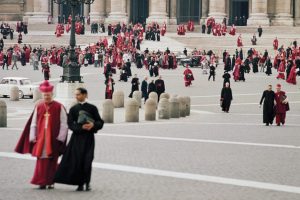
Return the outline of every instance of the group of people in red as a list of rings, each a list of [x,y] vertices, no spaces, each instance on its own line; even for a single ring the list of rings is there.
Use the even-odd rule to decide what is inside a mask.
[[[71,14],[68,18],[67,23],[65,26],[63,23],[58,23],[56,26],[56,28],[55,33],[56,37],[61,37],[65,32],[65,30],[68,34],[71,29],[71,21],[72,19]],[[75,23],[75,33],[79,35],[84,34],[85,30],[85,27],[83,23],[79,20],[78,19]]]

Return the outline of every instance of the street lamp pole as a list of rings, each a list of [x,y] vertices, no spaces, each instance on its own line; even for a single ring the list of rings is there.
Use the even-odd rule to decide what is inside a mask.
[[[55,3],[60,4],[64,4],[70,7],[71,11],[71,15],[72,19],[71,20],[71,26],[70,43],[69,58],[70,62],[68,66],[63,66],[63,74],[61,77],[61,82],[73,82],[79,81],[77,82],[82,82],[82,78],[80,74],[80,66],[77,59],[75,49],[76,44],[75,29],[75,21],[76,23],[75,16],[75,9],[83,4],[91,4],[95,1],[93,0],[54,0]]]

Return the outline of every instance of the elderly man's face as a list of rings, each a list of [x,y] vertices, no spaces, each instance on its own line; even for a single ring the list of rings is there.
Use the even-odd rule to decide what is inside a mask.
[[[53,93],[51,92],[45,92],[47,93],[43,93],[43,98],[45,102],[46,103],[50,103],[52,101],[53,97]]]

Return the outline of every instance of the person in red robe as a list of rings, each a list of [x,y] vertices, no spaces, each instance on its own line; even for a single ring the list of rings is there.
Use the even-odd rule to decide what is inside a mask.
[[[66,31],[68,34],[71,29],[71,25],[69,24],[68,24],[66,26]]]
[[[43,100],[36,105],[33,112],[28,121],[15,149],[15,152],[22,154],[30,153],[32,156],[37,158],[35,170],[31,183],[35,185],[39,185],[39,189],[46,189],[47,185],[49,189],[53,189],[54,179],[55,173],[56,173],[58,157],[60,156],[66,145],[65,144],[68,130],[66,110],[63,105],[53,100],[53,86],[48,81],[44,81],[39,88],[43,96]]]
[[[114,85],[115,83],[112,77],[112,74],[109,74],[109,76],[105,81],[106,88],[105,91],[105,99],[112,99],[113,94],[114,90]]]
[[[285,60],[281,60],[280,65],[279,63],[278,74],[276,78],[278,79],[281,79],[285,80]]]
[[[56,29],[55,33],[56,37],[60,37],[61,35],[60,25],[59,24],[56,26]]]
[[[278,47],[279,43],[277,37],[276,37],[273,42],[273,46],[274,50],[278,50]]]
[[[191,85],[192,85],[192,81],[194,80],[193,72],[190,70],[188,66],[186,66],[186,68],[183,74],[184,74],[184,76],[185,86],[187,87]]]
[[[297,85],[296,84],[296,75],[297,77],[296,65],[294,64],[291,69],[290,73],[286,81],[291,84]]]
[[[3,66],[4,62],[4,55],[2,51],[0,51],[0,66]],[[4,67],[3,68],[4,70]]]
[[[229,34],[233,36],[236,34],[236,28],[234,24],[233,24],[230,29],[230,30]]]
[[[289,106],[287,97],[285,92],[281,90],[281,85],[279,84],[277,84],[276,90],[278,91],[275,94],[275,102],[276,102],[275,106],[276,122],[277,126],[283,125],[285,124],[286,112],[289,111]]]
[[[235,82],[238,81],[239,81],[240,77],[240,64],[238,63],[236,63],[234,67],[233,76]]]
[[[31,50],[28,46],[25,50],[25,55],[26,63],[29,63]]]
[[[241,34],[240,34],[237,40],[237,45],[238,47],[242,47],[243,45],[242,41],[242,37]]]

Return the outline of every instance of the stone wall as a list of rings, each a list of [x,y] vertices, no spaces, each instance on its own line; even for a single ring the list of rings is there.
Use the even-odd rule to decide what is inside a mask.
[[[24,11],[24,0],[0,0],[0,21],[15,21],[22,20],[23,15]]]

